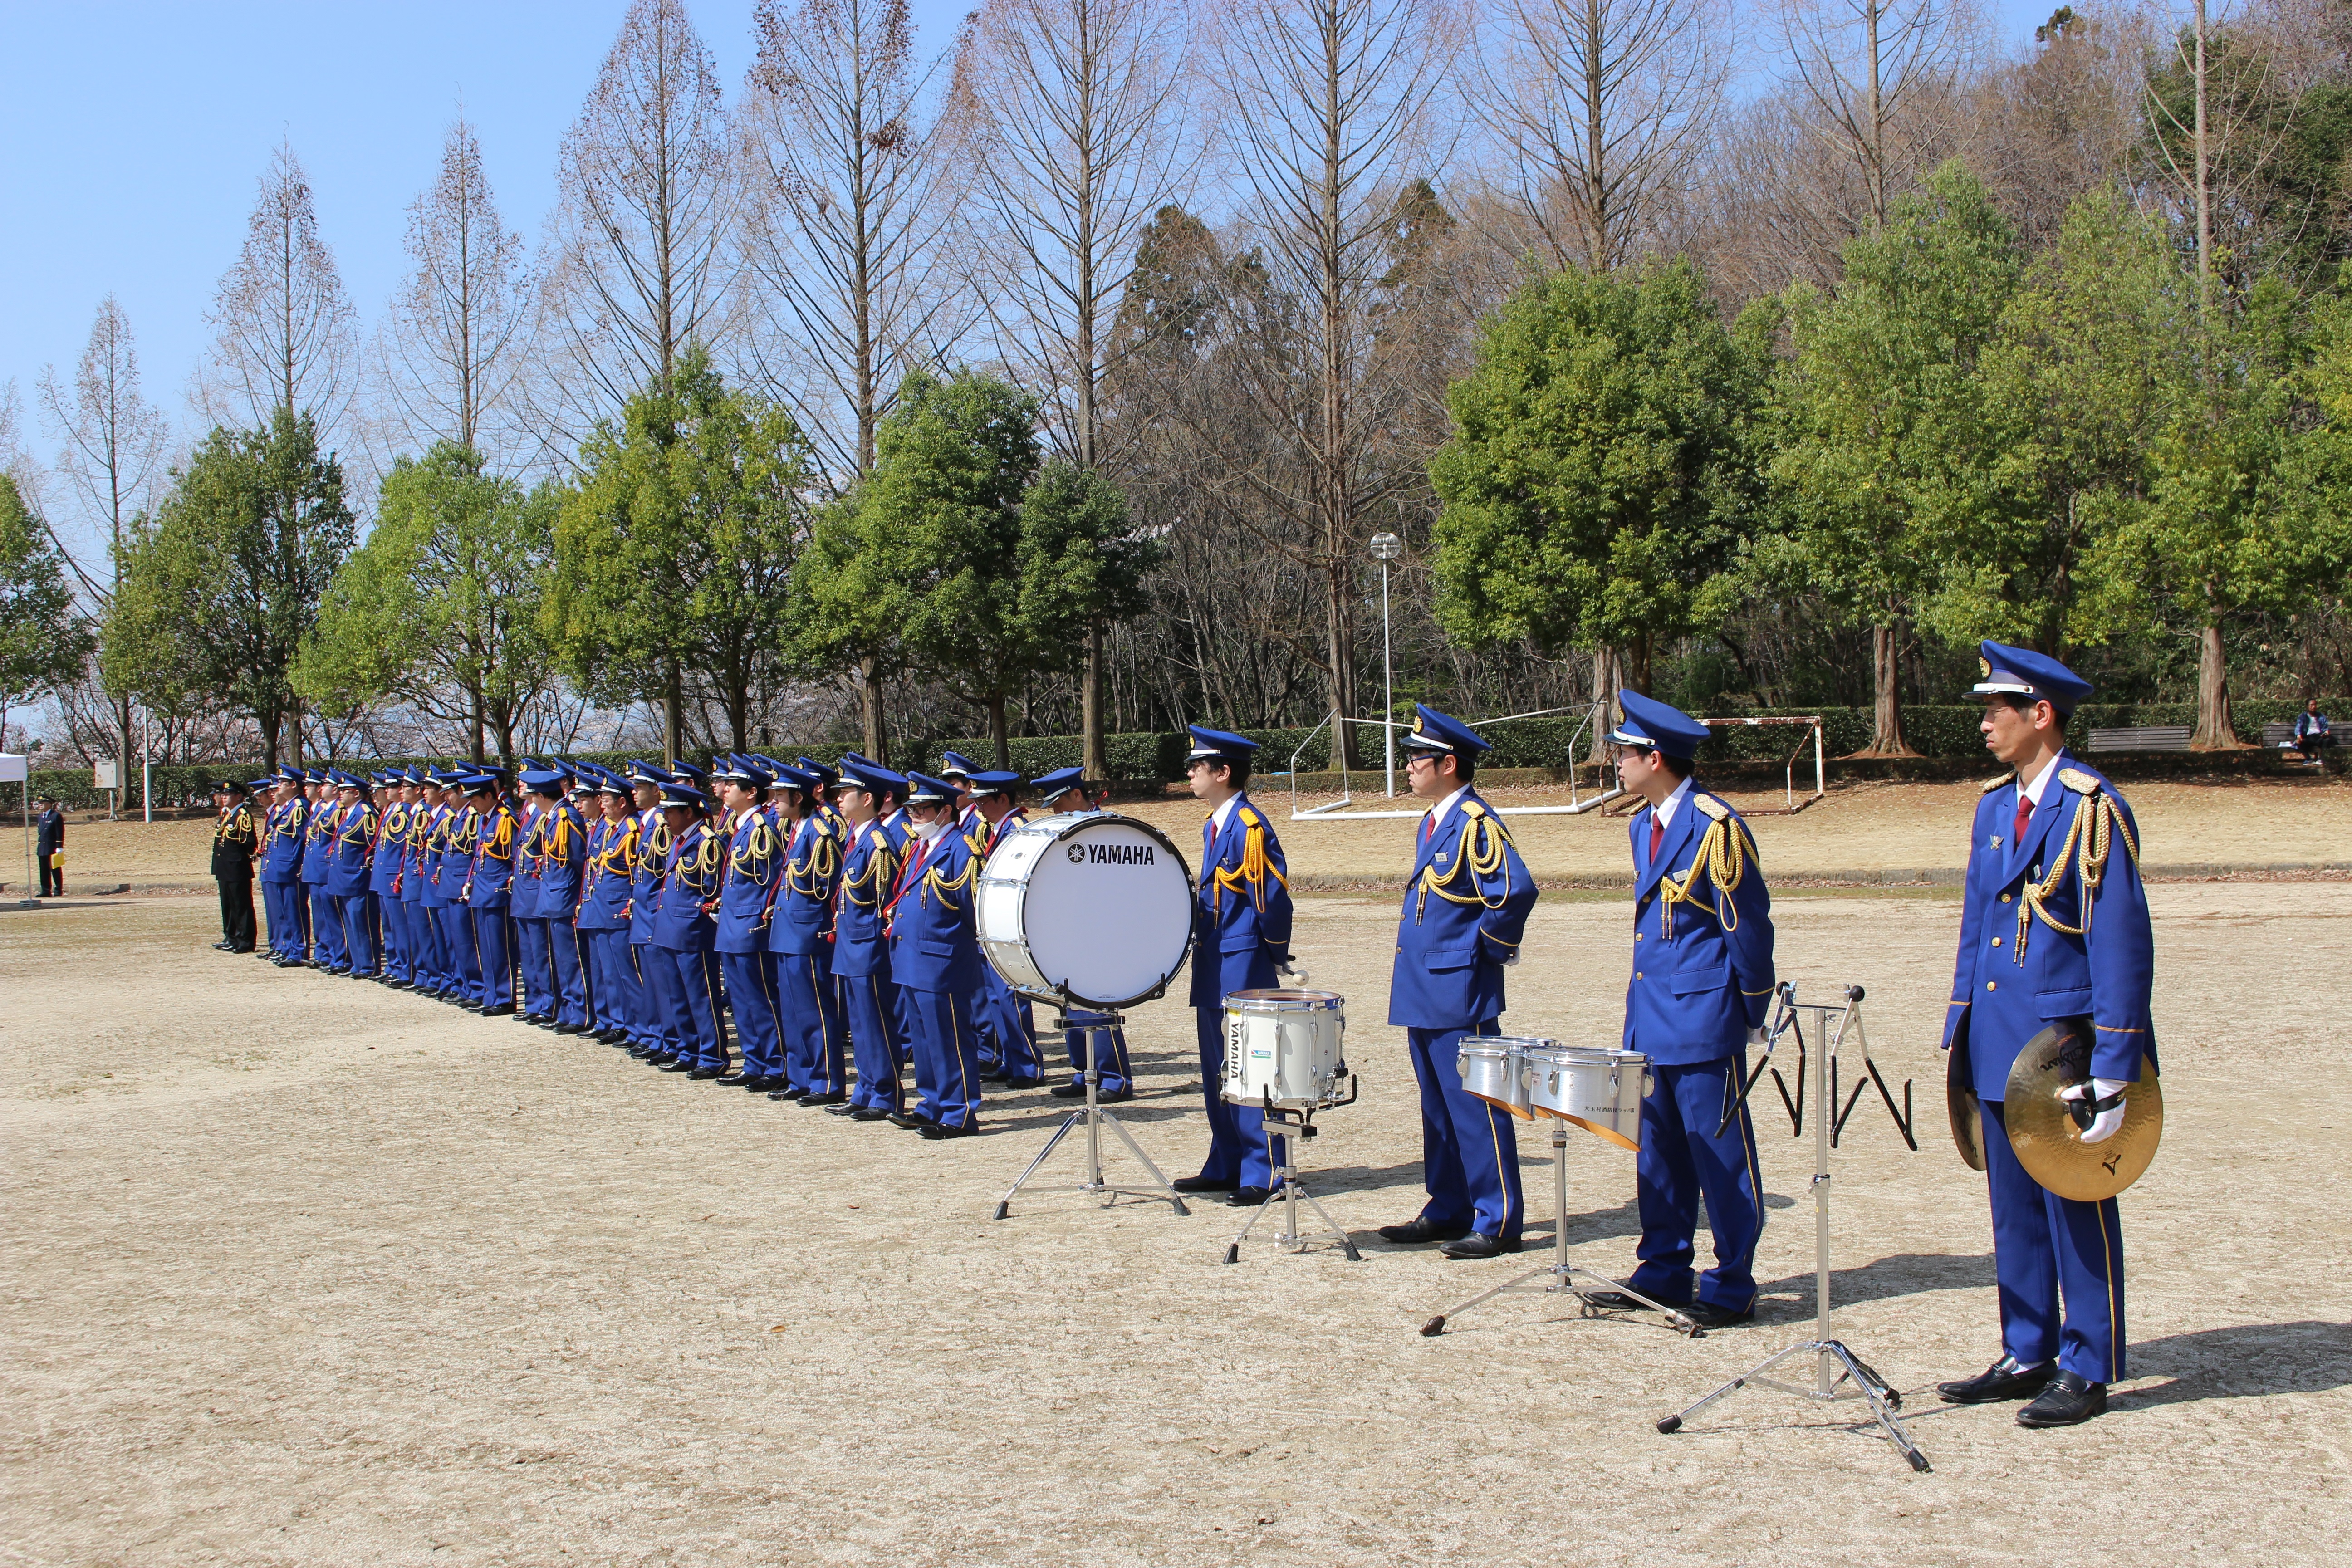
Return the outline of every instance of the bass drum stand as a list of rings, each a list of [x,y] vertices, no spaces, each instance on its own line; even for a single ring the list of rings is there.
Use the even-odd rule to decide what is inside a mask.
[[[1288,1253],[1304,1254],[1311,1242],[1298,1229],[1298,1205],[1302,1200],[1312,1209],[1330,1237],[1337,1240],[1349,1261],[1361,1261],[1361,1255],[1353,1241],[1299,1181],[1297,1167],[1289,1162],[1296,1142],[1318,1136],[1319,1130],[1312,1125],[1313,1109],[1275,1108],[1268,1096],[1262,1110],[1266,1126],[1284,1130],[1265,1133],[1274,1182],[1266,1196],[1229,1244],[1223,1258],[1228,1266],[1238,1261],[1242,1242],[1277,1203],[1284,1207],[1284,1230],[1276,1239]],[[1353,1103],[1357,1093],[1354,1075],[1350,1075],[1349,1099],[1328,1102],[1327,1108]],[[1277,1159],[1275,1145],[1280,1142],[1283,1151]]]
[[[1109,1208],[1123,1195],[1166,1200],[1178,1216],[1190,1215],[1183,1200],[1115,1115],[1098,1103],[1098,1051],[1105,1034],[1123,1026],[1124,1016],[1117,1012],[1090,1012],[1093,1022],[1083,1026],[1087,1040],[1084,1107],[1068,1114],[994,1208],[992,1219],[1008,1218],[1011,1203],[1075,1127],[1083,1123],[1086,1131],[1083,1179],[1076,1184],[1034,1188],[1032,1193],[1078,1192],[1101,1199],[1100,1207]],[[1125,1186],[1106,1182],[1102,1158],[1101,1129],[1107,1124],[1149,1175],[1150,1186]],[[1055,1000],[1058,1030],[1070,1029],[1070,997],[1066,993]]]
[[[1837,1005],[1796,1004],[1793,983],[1781,982],[1765,1055],[1742,1087],[1740,1099],[1760,1076],[1783,1030],[1795,1034],[1800,1052],[1798,1095],[1788,1108],[1801,1135],[1806,1074],[1804,1037],[1797,1014],[1813,1013],[1817,1037],[1829,1036],[1811,1056],[1815,1166],[1812,1181],[1816,1215],[1816,1321],[1814,1337],[1786,1348],[1677,1413],[1656,1422],[1660,1434],[1675,1434],[1689,1418],[1734,1392],[1754,1384],[1813,1402],[1830,1403],[1855,1396],[1843,1386],[1850,1382],[1867,1403],[1876,1422],[1916,1472],[1930,1471],[1929,1461],[1910,1439],[1898,1415],[1902,1395],[1847,1345],[1832,1336],[1830,1277],[1830,1152],[1866,1085],[1858,1079],[1842,1109],[1838,1103],[1835,1059],[1850,1028],[1863,1052],[1864,1066],[1909,1148],[1917,1151],[1909,1119],[1910,1085],[1906,1080],[1904,1110],[1899,1110],[1870,1056],[1858,1013],[1864,989],[1856,984],[1843,988],[1844,1002]],[[1810,1388],[1768,1375],[1787,1361],[1813,1356],[1816,1375]],[[1835,1034],[1827,1034],[1832,1014],[1836,1015]],[[1773,1076],[1788,1101],[1777,1068]]]
[[[1591,1318],[1609,1315],[1612,1310],[1591,1300],[1579,1285],[1618,1293],[1658,1312],[1675,1330],[1691,1338],[1705,1337],[1705,1330],[1682,1312],[1651,1300],[1622,1282],[1574,1265],[1569,1255],[1566,1230],[1566,1167],[1567,1121],[1551,1116],[1550,1140],[1555,1191],[1555,1233],[1553,1258],[1428,1320],[1420,1329],[1422,1336],[1442,1335],[1452,1320],[1475,1307],[1509,1293],[1574,1294],[1580,1304],[1581,1316]]]

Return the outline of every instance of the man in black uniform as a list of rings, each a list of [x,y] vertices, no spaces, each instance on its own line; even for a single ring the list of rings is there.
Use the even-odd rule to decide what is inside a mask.
[[[62,850],[64,839],[65,820],[57,796],[45,795],[36,798],[41,808],[36,819],[37,848],[40,898],[64,896]]]
[[[218,950],[247,954],[255,949],[257,934],[253,899],[254,857],[259,844],[259,829],[247,799],[247,787],[230,779],[214,783],[213,793],[218,815],[212,848],[211,871],[217,884],[223,921],[223,940],[214,945]]]

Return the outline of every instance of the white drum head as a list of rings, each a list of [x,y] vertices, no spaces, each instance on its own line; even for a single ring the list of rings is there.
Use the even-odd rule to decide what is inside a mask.
[[[1029,963],[1008,963],[993,942],[983,947],[999,973],[1014,988],[1050,998],[1065,988],[1078,1004],[1118,1009],[1160,993],[1181,968],[1192,936],[1193,892],[1190,870],[1168,839],[1146,823],[1105,814],[1064,814],[1030,824],[996,847],[982,878],[1001,889],[992,901],[1002,910],[1007,881],[1020,884],[1019,943]],[[982,936],[1000,940],[1006,935],[992,919]]]

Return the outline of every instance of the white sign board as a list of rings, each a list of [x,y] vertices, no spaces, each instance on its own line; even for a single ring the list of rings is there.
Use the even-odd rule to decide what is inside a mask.
[[[119,763],[114,760],[98,761],[94,765],[93,787],[101,790],[113,790],[121,787],[118,773]]]
[[[26,755],[0,752],[0,783],[24,783],[28,781],[28,759]]]

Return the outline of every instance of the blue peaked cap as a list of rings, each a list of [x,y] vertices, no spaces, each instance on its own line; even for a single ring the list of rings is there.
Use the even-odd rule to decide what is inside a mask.
[[[946,778],[916,772],[907,774],[909,789],[906,798],[908,804],[928,803],[948,803],[955,801],[959,794],[953,784]]]
[[[1612,733],[1612,742],[1648,748],[1682,760],[1690,760],[1710,734],[1706,726],[1673,706],[1633,690],[1621,690],[1617,697],[1625,715],[1622,722]]]
[[[1452,754],[1473,761],[1491,746],[1463,722],[1424,704],[1416,704],[1414,724],[1399,743],[1408,752]]]
[[[893,795],[904,799],[908,790],[908,777],[863,759],[853,763],[845,757],[845,781],[870,794]]]
[[[708,809],[711,799],[704,791],[682,782],[673,781],[664,785],[659,805],[664,808],[677,806],[699,811]]]
[[[709,770],[686,759],[680,758],[672,763],[669,772],[671,778],[678,780],[690,779],[698,786],[707,784],[710,775]]]
[[[968,780],[975,795],[1004,794],[1024,786],[1025,781],[1020,773],[1011,771],[988,771],[971,773]]]
[[[960,777],[970,778],[977,770],[979,765],[961,753],[953,751],[942,752],[942,759],[938,777],[951,780]],[[910,774],[915,779],[925,775]]]
[[[1259,748],[1258,743],[1241,735],[1199,725],[1188,725],[1192,745],[1187,755],[1187,762],[1210,760],[1245,763]]]
[[[2062,713],[2071,713],[2095,688],[2053,658],[2032,650],[1987,640],[1980,643],[1980,679],[1971,689],[1977,696],[2012,695],[2049,701]]]
[[[1049,803],[1084,782],[1084,769],[1077,765],[1055,770],[1040,775],[1034,782],[1034,786],[1045,801]]]

